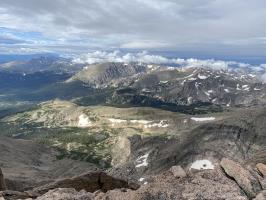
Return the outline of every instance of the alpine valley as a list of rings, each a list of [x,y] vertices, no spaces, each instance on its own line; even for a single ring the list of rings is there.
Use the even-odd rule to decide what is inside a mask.
[[[44,56],[24,61],[15,61],[0,63],[0,169],[0,199],[53,199],[57,200],[62,199],[149,200],[165,200],[170,199],[183,200],[227,200],[266,199],[266,85],[261,76],[266,69],[255,70],[254,68],[234,66],[226,68],[217,68],[211,65],[192,66],[188,65],[159,64],[140,62],[101,62],[90,64],[74,62],[70,59],[53,56]]]

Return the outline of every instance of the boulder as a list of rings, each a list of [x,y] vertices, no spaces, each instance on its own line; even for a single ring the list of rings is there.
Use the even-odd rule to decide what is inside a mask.
[[[264,178],[265,176],[266,178],[266,165],[261,163],[258,163],[256,166],[258,170]]]
[[[93,171],[82,175],[67,179],[58,180],[58,181],[39,187],[33,189],[33,192],[41,194],[41,195],[51,190],[58,188],[73,188],[78,191],[84,190],[88,192],[94,192],[98,190],[106,191],[118,188],[130,188],[132,189],[129,183],[123,180],[114,178],[110,176],[103,172],[97,171]]]
[[[183,178],[187,176],[186,172],[184,170],[181,166],[177,165],[179,166],[172,166],[170,169],[170,170],[174,176],[174,177],[179,178]]]
[[[239,186],[239,187],[243,189],[243,190],[249,198],[254,198],[256,195],[261,189],[261,187],[259,181],[254,178],[250,173],[249,171],[245,169],[239,164],[229,159],[225,158],[223,158],[220,163],[226,174],[234,179]]]
[[[0,169],[0,191],[3,191],[7,189],[3,174],[1,168]]]

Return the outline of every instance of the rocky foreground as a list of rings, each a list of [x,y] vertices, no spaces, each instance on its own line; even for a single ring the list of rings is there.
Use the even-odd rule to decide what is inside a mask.
[[[251,199],[258,200],[266,200],[266,165],[262,163],[253,164],[251,163],[241,164],[227,158],[223,158],[218,165],[210,166],[205,162],[199,162],[197,168],[199,169],[192,168],[185,170],[180,166],[173,166],[168,170],[158,175],[154,176],[147,182],[140,186],[135,183],[131,183],[117,178],[112,177],[103,172],[96,171],[87,173],[82,175],[67,179],[58,180],[54,182],[37,187],[29,191],[21,192],[7,190],[2,171],[0,175],[0,200],[7,200],[23,199],[52,200],[128,200],[165,200],[169,199],[178,200],[243,200]]]

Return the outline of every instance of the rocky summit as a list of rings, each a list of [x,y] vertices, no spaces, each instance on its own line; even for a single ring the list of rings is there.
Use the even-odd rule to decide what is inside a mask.
[[[111,62],[90,64],[76,64],[67,59],[53,58],[42,58],[26,62],[1,64],[0,74],[2,83],[0,90],[6,92],[4,96],[0,96],[0,192],[0,199],[77,200],[183,200],[232,200],[265,199],[266,181],[266,134],[266,86],[258,71],[244,68],[216,69],[206,66],[199,67],[162,65],[136,62]],[[31,71],[23,72],[25,65],[35,66],[37,62],[44,64],[39,67],[51,66],[41,72]],[[66,64],[71,70],[64,71]]]

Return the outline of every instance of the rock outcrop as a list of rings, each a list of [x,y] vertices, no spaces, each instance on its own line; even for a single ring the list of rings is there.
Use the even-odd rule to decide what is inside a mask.
[[[7,189],[6,186],[6,185],[3,173],[2,172],[1,167],[0,170],[0,191],[3,191]]]
[[[258,163],[256,166],[258,170],[264,178],[265,176],[266,178],[266,165],[261,163]]]
[[[75,189],[71,188],[56,188],[58,189],[51,190],[42,196],[39,197],[35,200],[74,200],[72,199],[79,200],[92,200],[94,195],[91,193],[89,193],[84,190],[77,192]]]
[[[196,172],[191,172],[187,174],[187,177],[183,178],[176,178],[170,170],[163,173],[154,177],[148,184],[142,185],[139,189],[134,191],[126,189],[121,189],[111,190],[106,193],[101,193],[95,194],[95,200],[155,200],[180,200],[191,199],[189,200],[207,199],[218,200],[216,199],[237,200],[247,200],[247,197],[233,180],[227,177],[220,167],[218,167],[213,170],[199,170]]]
[[[261,187],[258,181],[251,175],[249,171],[245,169],[239,164],[229,159],[225,158],[223,158],[220,163],[226,174],[231,177],[236,181],[240,188],[244,189],[243,190],[249,198],[254,198],[256,195],[261,189]]]
[[[58,188],[73,188],[78,191],[84,190],[88,192],[94,192],[98,190],[100,190],[104,192],[118,188],[129,188],[136,189],[125,181],[123,180],[117,179],[110,176],[105,173],[100,171],[95,171],[97,172],[89,172],[85,174],[68,179],[64,179],[39,187],[33,189],[33,193],[43,194],[51,190]]]

